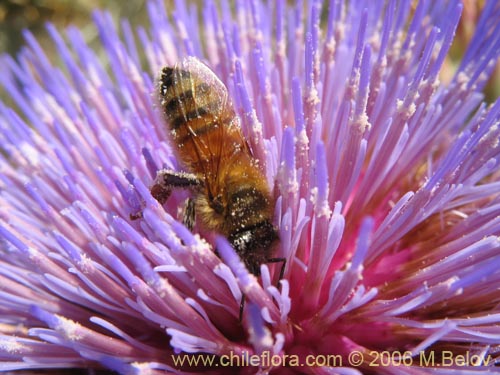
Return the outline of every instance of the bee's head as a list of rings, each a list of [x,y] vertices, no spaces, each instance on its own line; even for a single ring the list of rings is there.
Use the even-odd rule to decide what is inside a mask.
[[[236,251],[241,257],[249,271],[256,276],[260,276],[260,265],[267,262],[271,254],[271,249],[273,245],[279,238],[277,231],[270,222],[266,220],[252,227],[243,230],[229,236],[229,240]]]

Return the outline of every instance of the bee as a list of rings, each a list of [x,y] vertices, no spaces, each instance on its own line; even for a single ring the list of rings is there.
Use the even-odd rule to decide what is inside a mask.
[[[278,242],[278,233],[272,223],[273,201],[264,175],[252,154],[241,130],[240,121],[229,98],[227,88],[210,68],[194,57],[187,57],[173,67],[166,66],[161,70],[157,86],[159,103],[167,123],[180,161],[186,171],[180,172],[163,169],[159,171],[151,188],[152,195],[162,204],[166,201],[174,188],[190,188],[193,192],[194,198],[188,201],[184,222],[191,230],[197,216],[203,227],[210,231],[214,231],[225,236],[239,255],[250,272],[256,276],[260,275],[260,264],[283,261],[280,279],[282,276],[285,258],[271,258],[273,246]]]

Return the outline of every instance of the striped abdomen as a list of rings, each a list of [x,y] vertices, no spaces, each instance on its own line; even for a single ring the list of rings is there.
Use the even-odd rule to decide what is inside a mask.
[[[246,146],[242,137],[237,117],[228,99],[227,89],[221,81],[204,65],[192,59],[187,59],[180,65],[173,67],[165,67],[162,71],[159,83],[161,105],[170,128],[172,137],[178,148],[179,155],[185,165],[194,173],[216,173],[211,170],[215,161],[230,159],[236,151],[246,151]]]

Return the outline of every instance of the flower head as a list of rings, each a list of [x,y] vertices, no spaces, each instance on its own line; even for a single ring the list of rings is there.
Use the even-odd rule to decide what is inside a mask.
[[[497,1],[487,1],[469,47],[449,84],[440,82],[439,73],[452,42],[463,5],[454,1],[331,1],[327,6],[313,0],[290,7],[286,2],[238,1],[232,9],[227,2],[186,5],[180,0],[173,11],[167,11],[160,0],[148,2],[151,29],[138,28],[136,34],[124,20],[120,33],[105,12],[94,15],[106,57],[100,59],[74,27],[62,34],[49,25],[62,67],[46,56],[32,35],[25,33],[27,45],[16,59],[3,55],[0,81],[15,105],[0,104],[0,369],[106,368],[125,374],[152,374],[181,371],[229,371],[229,364],[250,371],[330,373],[422,373],[427,366],[442,374],[480,364],[491,370],[500,347],[500,274],[498,270],[500,223],[500,102],[483,104],[481,91],[500,54],[500,7]],[[163,206],[151,196],[150,187],[159,168],[182,169],[163,118],[156,106],[154,77],[163,65],[172,66],[189,54],[203,60],[227,86],[248,143],[274,193],[274,223],[281,238],[273,256],[286,259],[284,277],[279,281],[279,263],[262,264],[258,278],[247,270],[228,240],[197,225],[191,232],[182,223],[182,209],[189,191],[175,190]],[[456,361],[460,354],[470,359],[465,365]],[[238,318],[244,295],[243,320]]]

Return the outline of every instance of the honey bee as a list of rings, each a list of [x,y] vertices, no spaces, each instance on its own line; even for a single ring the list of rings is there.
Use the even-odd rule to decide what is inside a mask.
[[[228,90],[212,70],[196,58],[188,57],[173,67],[166,66],[161,70],[157,87],[160,106],[168,124],[173,142],[177,147],[177,154],[186,171],[180,172],[164,169],[159,171],[151,188],[152,195],[162,204],[167,200],[173,188],[190,188],[194,194],[194,198],[188,202],[184,222],[192,230],[195,215],[199,218],[204,228],[220,233],[228,239],[251,273],[259,276],[261,263],[283,262],[282,275],[285,258],[271,258],[272,249],[278,238],[278,233],[272,223],[273,201],[264,175],[253,156],[241,131],[240,121],[229,98]]]

